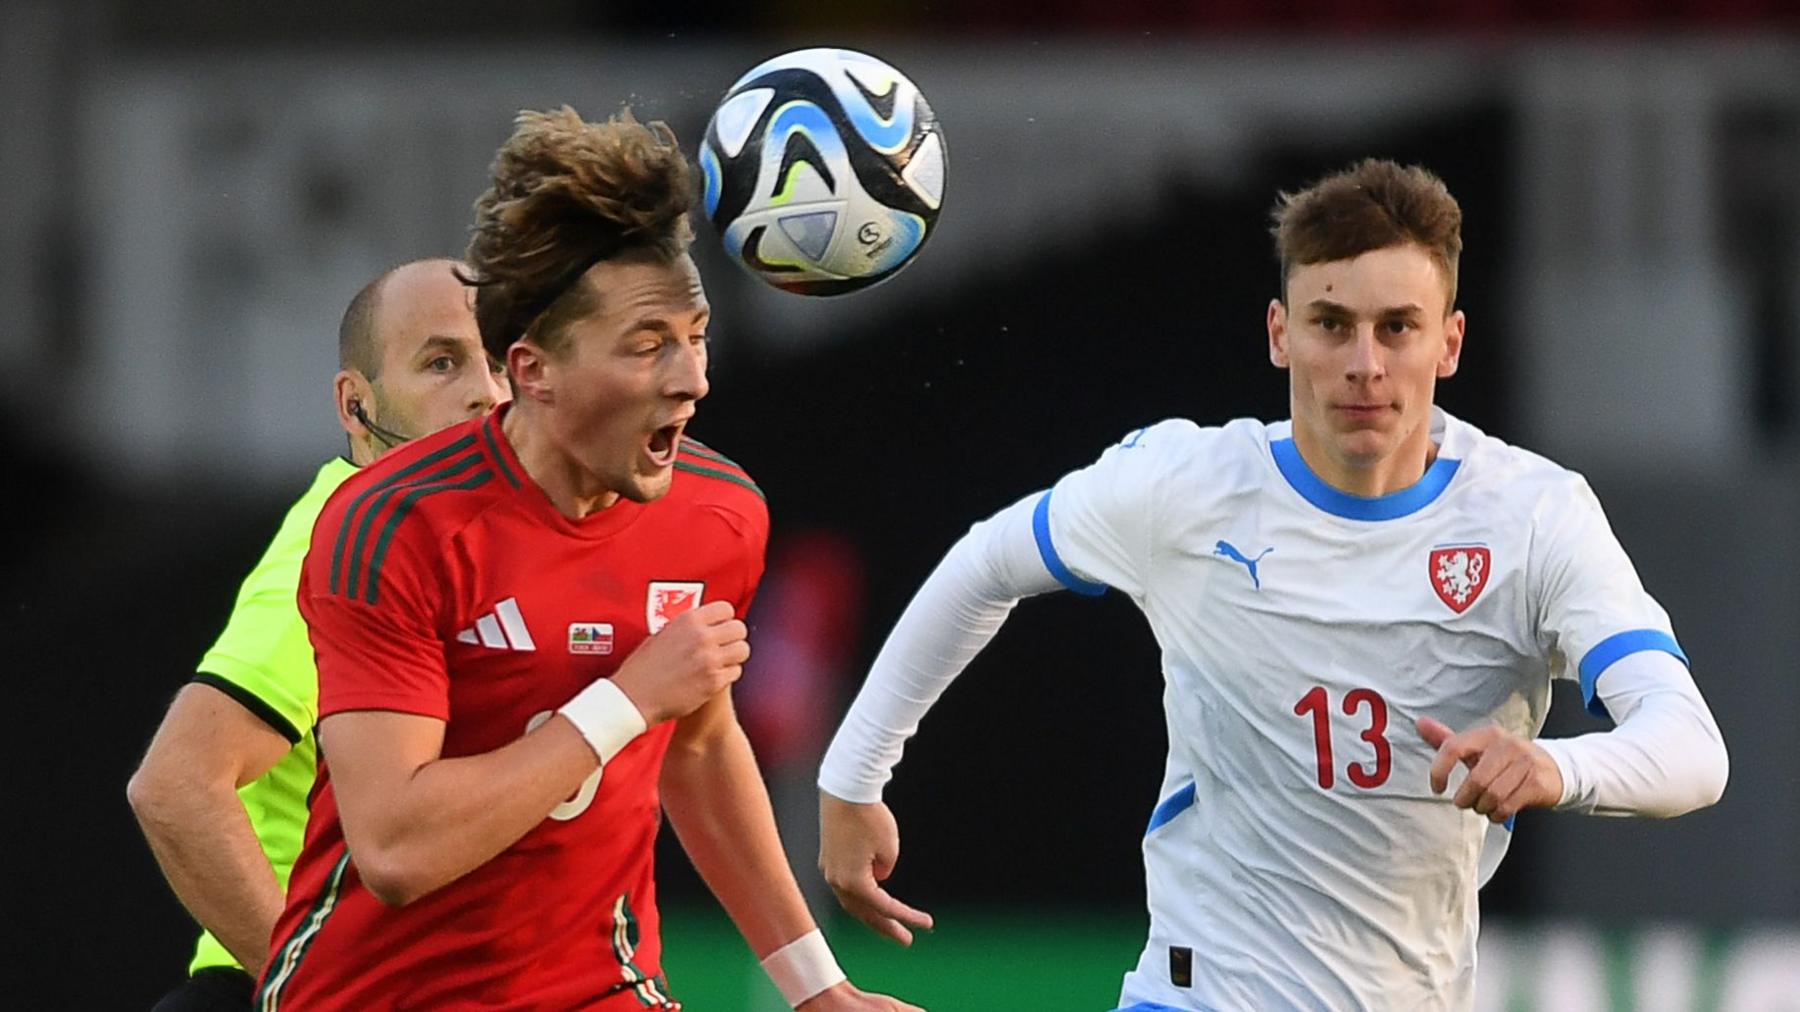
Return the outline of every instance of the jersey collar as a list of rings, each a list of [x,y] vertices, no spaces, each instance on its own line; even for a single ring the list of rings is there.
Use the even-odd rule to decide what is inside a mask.
[[[587,540],[605,539],[621,532],[641,516],[646,506],[620,497],[609,507],[579,519],[571,519],[557,510],[547,495],[524,469],[505,434],[502,423],[513,403],[509,402],[499,406],[480,423],[482,440],[489,454],[498,465],[503,478],[511,487],[513,496],[522,503],[526,511],[551,528],[568,535]]]
[[[1270,451],[1277,469],[1292,488],[1312,505],[1334,516],[1361,521],[1384,521],[1402,518],[1418,512],[1436,500],[1452,482],[1462,462],[1460,456],[1451,456],[1462,452],[1460,433],[1450,417],[1439,408],[1433,407],[1431,419],[1431,436],[1439,447],[1438,456],[1416,483],[1404,489],[1378,497],[1358,496],[1336,489],[1315,474],[1303,459],[1291,435],[1291,423],[1283,427],[1287,435],[1270,441]]]

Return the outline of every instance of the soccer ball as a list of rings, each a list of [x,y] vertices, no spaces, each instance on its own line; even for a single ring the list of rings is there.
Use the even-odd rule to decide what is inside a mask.
[[[804,295],[837,295],[861,289],[893,275],[916,255],[934,227],[943,195],[946,160],[945,142],[933,111],[913,83],[886,62],[846,49],[814,48],[781,55],[756,66],[733,84],[709,122],[700,151],[705,209],[731,258],[771,285]]]

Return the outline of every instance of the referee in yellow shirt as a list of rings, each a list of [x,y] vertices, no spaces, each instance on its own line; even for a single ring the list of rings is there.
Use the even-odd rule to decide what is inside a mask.
[[[323,465],[243,584],[224,630],[174,699],[128,788],[128,798],[157,861],[179,899],[203,928],[187,980],[155,1005],[157,1012],[250,1008],[254,980],[266,958],[290,869],[301,845],[316,766],[317,679],[310,642],[296,604],[298,576],[317,516],[329,495],[347,477],[395,445],[491,410],[508,395],[482,345],[472,310],[472,290],[457,279],[458,261],[436,258],[401,265],[369,283],[350,302],[339,332],[340,367],[333,384],[338,420],[349,436],[349,459],[334,458]]]

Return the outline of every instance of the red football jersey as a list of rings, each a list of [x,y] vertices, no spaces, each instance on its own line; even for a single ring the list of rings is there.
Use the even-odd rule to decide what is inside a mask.
[[[445,720],[444,757],[490,752],[520,737],[597,678],[609,676],[642,640],[680,612],[720,598],[746,611],[762,572],[769,521],[761,493],[739,466],[684,438],[670,493],[649,505],[623,501],[578,521],[562,516],[522,469],[500,429],[501,410],[390,452],[338,488],[317,522],[298,590],[320,671],[320,718],[346,711],[387,709]],[[547,1009],[676,1007],[662,977],[652,858],[660,817],[658,777],[674,723],[664,722],[637,738],[538,826],[481,868],[402,908],[384,906],[362,885],[344,840],[329,771],[324,747],[309,821],[258,998],[258,1008],[333,1009],[415,1008]]]

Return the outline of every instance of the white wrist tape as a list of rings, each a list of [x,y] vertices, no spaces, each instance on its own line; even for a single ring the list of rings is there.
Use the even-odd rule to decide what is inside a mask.
[[[794,1008],[848,978],[839,966],[820,930],[815,929],[778,949],[762,960],[761,965],[789,1005]]]
[[[626,694],[608,678],[601,678],[589,685],[558,710],[578,729],[604,765],[647,728],[645,719]]]

